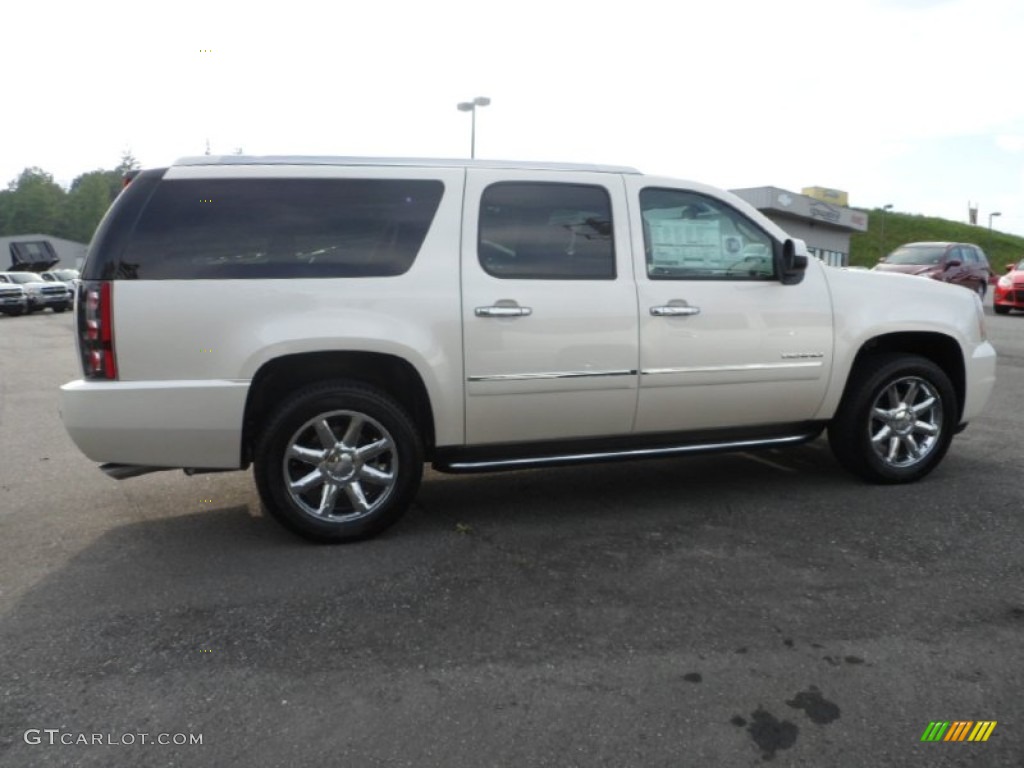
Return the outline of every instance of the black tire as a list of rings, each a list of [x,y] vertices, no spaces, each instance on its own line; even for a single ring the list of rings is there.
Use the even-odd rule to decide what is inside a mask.
[[[987,282],[979,282],[976,292],[983,301],[987,292]]]
[[[1002,305],[994,304],[993,308],[995,313],[1002,315],[1009,314],[1012,308]]]
[[[872,483],[889,484],[913,482],[923,478],[937,466],[947,452],[957,424],[958,407],[954,390],[948,376],[934,362],[920,356],[896,353],[875,355],[862,359],[852,374],[835,417],[828,427],[829,443],[836,458],[846,469]],[[919,455],[914,454],[911,445],[918,445]]]
[[[384,392],[357,382],[341,380],[318,383],[293,393],[271,416],[256,445],[254,476],[263,503],[268,512],[286,528],[310,540],[329,544],[373,537],[395,523],[413,501],[422,476],[423,447],[415,425],[400,405]],[[309,480],[305,487],[292,485],[299,480]],[[290,448],[293,457],[285,460]]]

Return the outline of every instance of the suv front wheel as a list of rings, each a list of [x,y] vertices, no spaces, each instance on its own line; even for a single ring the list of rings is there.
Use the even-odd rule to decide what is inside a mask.
[[[947,375],[936,364],[921,356],[898,354],[883,354],[862,359],[851,377],[836,416],[828,428],[829,443],[835,456],[845,468],[871,482],[886,484],[912,482],[924,477],[939,463],[949,447],[956,425],[957,410],[954,390]]]
[[[290,530],[312,540],[331,543],[355,540],[375,535],[394,523],[411,503],[421,480],[423,459],[422,444],[414,424],[398,403],[381,391],[356,382],[336,381],[319,383],[296,392],[275,411],[262,434],[256,450],[254,474],[262,502],[269,513]]]

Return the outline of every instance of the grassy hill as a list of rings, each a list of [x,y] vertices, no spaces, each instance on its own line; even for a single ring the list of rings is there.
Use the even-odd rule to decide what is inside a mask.
[[[1024,238],[993,230],[990,236],[987,226],[974,226],[938,218],[898,213],[890,211],[884,213],[879,209],[865,211],[869,216],[869,232],[854,234],[851,238],[850,265],[870,267],[877,263],[880,256],[889,253],[901,244],[918,241],[948,241],[973,243],[981,247],[988,256],[993,271],[1002,275],[1006,264],[1024,259]],[[884,215],[884,243],[881,238],[883,226],[882,221]]]

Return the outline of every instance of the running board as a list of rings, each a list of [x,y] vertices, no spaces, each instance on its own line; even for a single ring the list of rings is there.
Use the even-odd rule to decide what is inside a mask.
[[[113,479],[122,480],[157,472],[172,471],[180,468],[188,476],[200,474],[237,471],[236,469],[212,468],[198,468],[158,467],[139,465],[132,465],[112,463],[105,463],[98,468]]]
[[[436,461],[431,464],[435,470],[450,473],[490,472],[638,459],[655,459],[682,455],[751,450],[789,446],[807,442],[814,439],[822,432],[819,428],[813,431],[794,435],[766,438],[704,442],[660,447],[577,452],[510,458],[467,459],[448,461]]]

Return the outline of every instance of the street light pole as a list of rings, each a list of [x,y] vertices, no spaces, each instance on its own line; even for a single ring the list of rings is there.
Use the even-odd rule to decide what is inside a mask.
[[[879,252],[879,258],[885,256],[884,235],[885,217],[885,213],[893,208],[893,204],[886,204],[881,209],[880,229]]]
[[[488,106],[491,101],[489,97],[475,97],[472,101],[457,103],[458,110],[471,112],[471,159],[475,157],[475,120],[477,107],[481,107]]]
[[[993,248],[992,229],[992,219],[995,217],[1001,216],[1001,212],[993,212],[989,214],[989,236],[987,246],[990,255]]]

